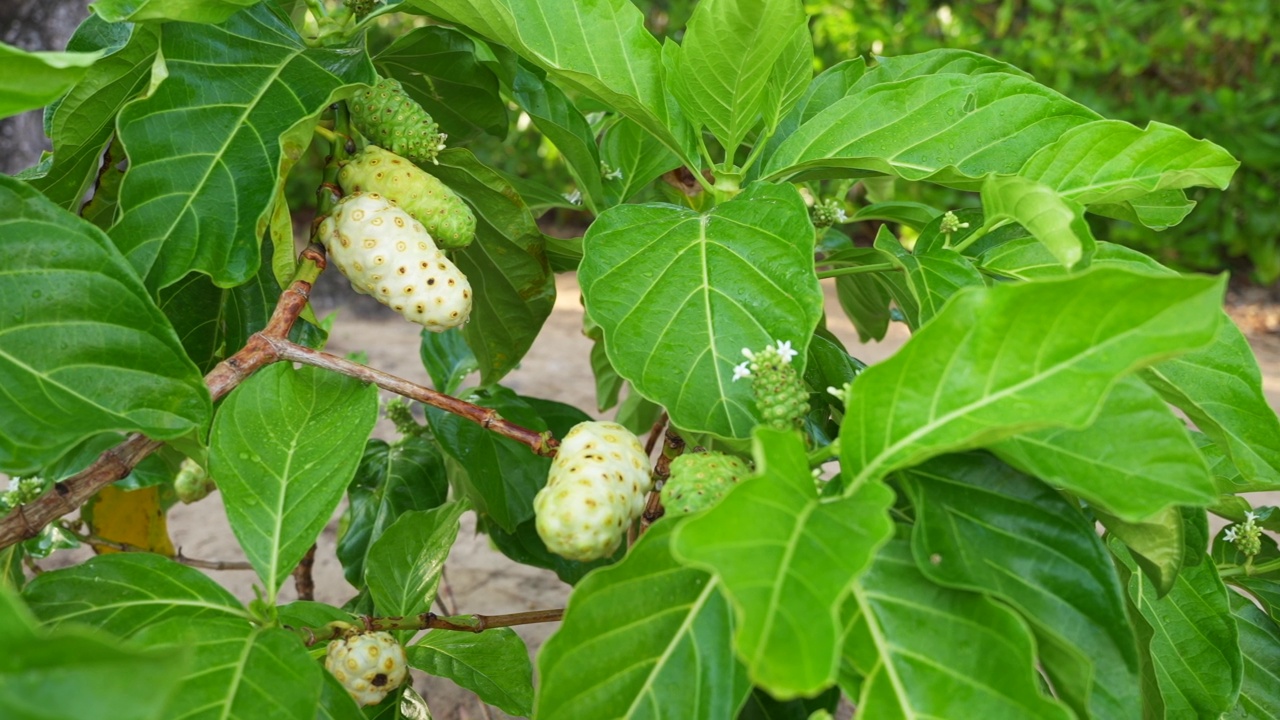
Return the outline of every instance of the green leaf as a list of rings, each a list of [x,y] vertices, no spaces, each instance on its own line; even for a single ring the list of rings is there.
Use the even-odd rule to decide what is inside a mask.
[[[1060,698],[1081,717],[1134,718],[1142,712],[1138,686],[1138,657],[1131,629],[1125,620],[1124,597],[1110,557],[1092,526],[1077,509],[1052,488],[1006,466],[987,455],[972,453],[937,458],[901,474],[915,501],[916,515],[912,546],[917,565],[929,580],[951,587],[989,593],[1013,606],[1032,625],[1040,659]]]
[[[1135,377],[1126,377],[1113,387],[1090,425],[1082,429],[1049,428],[1016,435],[993,446],[992,451],[1015,467],[1074,493],[1124,519],[1137,522],[1171,505],[1209,505],[1217,499],[1217,492],[1204,460],[1182,421],[1173,414],[1157,393]]]
[[[823,711],[829,712],[835,709],[840,699],[840,691],[835,687],[812,698],[805,698],[783,702],[776,699],[760,688],[754,688],[736,717],[736,720],[825,720],[826,716],[819,714]]]
[[[490,518],[508,532],[514,532],[518,525],[533,516],[532,501],[538,490],[545,484],[551,463],[550,459],[534,455],[527,446],[489,431],[472,421],[453,414],[429,408],[427,412],[437,440],[446,453],[459,463],[457,471],[451,470],[455,478],[461,470],[462,493],[480,513]],[[505,419],[535,431],[547,430],[546,423],[529,404],[507,388],[495,387],[468,399],[480,406],[496,410]]]
[[[941,453],[990,445],[1009,436],[1051,426],[1082,427],[1088,424],[1120,375],[1210,341],[1220,321],[1221,280],[1209,278],[1161,278],[1101,267],[1066,279],[964,290],[891,358],[866,370],[854,382],[841,433],[842,472],[852,487]]]
[[[850,218],[850,222],[858,222],[876,220],[896,223],[910,227],[918,231],[923,228],[942,215],[936,208],[922,203],[903,201],[887,201],[870,204],[859,209]]]
[[[991,176],[982,187],[983,208],[987,223],[1003,220],[1011,220],[1021,225],[1048,248],[1061,264],[1071,268],[1092,256],[1096,243],[1080,204],[1062,196],[1048,186],[1017,176]]]
[[[1186,525],[1187,551],[1198,559],[1184,566],[1170,592],[1158,599],[1153,585],[1141,574],[1133,572],[1128,585],[1128,594],[1154,631],[1151,649],[1160,689],[1170,717],[1217,717],[1234,706],[1241,686],[1242,661],[1236,624],[1230,612],[1228,592],[1219,577],[1211,557],[1203,553],[1207,540],[1207,527],[1203,511]],[[1132,573],[1135,567],[1127,551],[1113,539],[1110,548]]]
[[[69,48],[85,44],[107,52],[61,100],[53,112],[49,130],[54,152],[53,164],[45,175],[32,181],[32,185],[60,206],[72,211],[78,211],[86,193],[96,179],[103,152],[115,129],[115,118],[122,106],[147,88],[159,40],[158,33],[147,27],[108,24],[92,14],[68,43]]]
[[[1196,203],[1188,199],[1184,191],[1175,189],[1159,191],[1119,204],[1097,203],[1089,206],[1089,211],[1095,214],[1139,224],[1158,231],[1177,225],[1194,209]]]
[[[379,439],[369,439],[356,474],[347,490],[349,501],[344,531],[337,542],[336,555],[343,565],[345,578],[355,587],[363,587],[367,557],[371,545],[405,512],[430,510],[445,503],[449,488],[441,450],[432,441],[419,437],[410,437],[392,446]]]
[[[862,170],[893,175],[909,180],[927,180],[969,190],[979,190],[983,176],[994,173],[1013,174],[1038,150],[1072,128],[1099,119],[1094,112],[1029,79],[1002,73],[967,75],[947,74],[921,76],[872,86],[839,99],[799,127],[770,156],[762,172],[772,178],[785,177],[809,168],[836,168]]]
[[[424,329],[421,333],[421,340],[419,354],[424,366],[431,378],[436,390],[449,394],[455,394],[467,377],[479,369],[476,357],[467,344],[461,330],[453,329],[438,333]]]
[[[985,287],[985,282],[981,274],[965,256],[945,247],[921,248],[918,242],[914,255],[905,249],[886,225],[880,225],[875,242],[875,248],[883,253],[895,265],[905,271],[907,286],[918,304],[917,327],[922,326],[934,317],[954,294],[965,287]]]
[[[92,10],[109,22],[138,22],[150,20],[171,20],[193,23],[221,23],[242,9],[254,5],[257,0],[159,0],[95,0]]]
[[[750,688],[731,648],[732,612],[720,590],[721,582],[700,570],[679,564],[669,549],[676,522],[668,520],[652,525],[620,563],[593,573],[580,583],[569,600],[561,627],[544,645],[538,656],[539,683],[535,716],[544,720],[595,718],[636,718],[682,720],[689,718],[731,718]]]
[[[814,694],[835,682],[839,656],[840,606],[854,579],[865,569],[877,547],[891,536],[892,527],[887,513],[894,494],[881,483],[868,483],[851,496],[835,500],[819,500],[801,436],[760,427],[753,438],[757,475],[737,485],[716,507],[684,522],[676,533],[672,548],[679,557],[714,574],[722,583],[734,605],[739,622],[734,644],[753,682],[783,700]]]
[[[1156,192],[1193,187],[1212,187],[1225,191],[1239,163],[1224,149],[1206,140],[1196,140],[1178,128],[1153,121],[1144,129],[1119,120],[1100,120],[1064,133],[1056,142],[1037,151],[1016,174],[1056,190],[1060,195],[1082,205],[1129,202]]]
[[[1225,451],[1246,482],[1237,492],[1280,490],[1280,419],[1270,406],[1264,393],[1262,376],[1250,345],[1233,322],[1223,321],[1211,345],[1156,365],[1144,371],[1141,376],[1170,403],[1182,410],[1198,427]]]
[[[768,141],[763,158],[769,158],[788,136],[794,133],[799,126],[811,119],[819,112],[846,95],[866,72],[866,66],[863,58],[858,57],[842,61],[826,69],[810,82],[795,105],[784,115],[775,133]]]
[[[373,59],[381,75],[398,79],[407,93],[424,108],[448,135],[454,145],[484,133],[504,139],[508,126],[507,109],[499,94],[498,80],[492,71],[477,59],[475,43],[460,31],[437,26],[416,28],[402,35]]]
[[[863,76],[850,91],[857,92],[877,85],[937,74],[957,74],[975,76],[990,73],[1001,73],[1032,79],[1031,75],[1012,65],[972,51],[952,48],[940,48],[924,52],[891,57],[876,57],[877,64]]]
[[[1280,627],[1246,599],[1233,593],[1229,595],[1232,612],[1238,629],[1243,660],[1243,675],[1238,705],[1228,718],[1280,718]]]
[[[592,127],[566,94],[560,88],[521,63],[517,63],[513,77],[508,79],[513,99],[525,111],[536,127],[560,152],[581,193],[584,206],[593,210],[602,202],[604,195],[599,154]]]
[[[708,128],[725,147],[731,162],[733,151],[759,122],[762,111],[769,118],[778,118],[780,107],[765,108],[762,103],[768,95],[775,104],[781,101],[781,93],[766,92],[775,67],[785,50],[793,49],[798,26],[804,28],[807,36],[807,22],[801,3],[791,0],[703,0],[696,7],[686,27],[674,74],[666,77],[685,117],[694,123]]]
[[[555,282],[545,254],[545,241],[527,207],[507,182],[468,151],[455,149],[443,153],[429,170],[471,206],[477,217],[477,238],[469,247],[455,253],[454,260],[477,290],[470,319],[462,331],[479,362],[482,384],[495,384],[519,363],[533,342],[555,303]]]
[[[614,367],[639,393],[668,408],[673,424],[692,432],[708,432],[727,437],[747,437],[756,421],[750,384],[732,382],[733,367],[741,362],[743,348],[759,350],[776,341],[790,341],[803,359],[809,336],[821,316],[822,292],[813,269],[813,232],[804,203],[795,187],[758,183],[705,215],[663,204],[617,206],[599,216],[584,237],[584,258],[578,272],[589,316],[603,328],[608,356]]]
[[[0,656],[0,715],[9,720],[158,720],[170,717],[163,710],[187,664],[182,650],[140,650],[123,646],[105,634],[73,627],[49,634],[38,633],[27,611],[14,593],[0,587],[0,645],[6,649]]]
[[[532,713],[534,699],[532,669],[527,648],[519,635],[509,628],[495,628],[479,633],[433,630],[417,643],[406,648],[409,665],[433,675],[448,678],[460,686],[475,693],[482,701],[512,715],[526,717]]]
[[[401,515],[370,547],[366,579],[379,615],[410,616],[429,611],[434,600],[445,560],[457,536],[461,514],[468,508],[465,502],[455,502],[427,511],[410,511]]]
[[[56,100],[76,84],[103,55],[102,51],[86,52],[28,52],[0,42],[0,63],[4,64],[5,72],[0,80],[0,119],[47,105]]]
[[[1138,521],[1127,521],[1109,514],[1097,508],[1093,509],[1094,514],[1109,533],[1124,544],[1143,573],[1155,588],[1157,597],[1163,597],[1173,586],[1188,556],[1184,530],[1183,511],[1176,507],[1169,507],[1149,517]]]
[[[279,628],[256,628],[244,621],[206,619],[194,622],[176,619],[148,627],[137,638],[144,646],[185,647],[193,656],[192,668],[181,680],[176,693],[166,707],[165,718],[193,718],[197,720],[255,720],[265,717],[281,720],[315,720],[323,683],[321,666],[310,657],[298,636]]]
[[[212,617],[245,615],[245,611],[235,597],[200,571],[159,556],[146,553],[115,553],[93,557],[81,564],[40,574],[27,585],[24,596],[31,609],[45,624],[59,626],[65,623],[89,624],[121,637],[131,636],[143,627],[171,618],[190,620]]]
[[[643,188],[666,172],[678,167],[681,161],[656,138],[635,122],[622,117],[606,131],[600,141],[599,153],[603,175],[605,199],[602,209],[617,205],[630,199]]]
[[[891,299],[888,292],[877,278],[865,273],[836,277],[837,298],[842,308],[857,331],[860,342],[866,343],[873,340],[878,342],[885,337],[891,317],[890,303]]]
[[[0,176],[0,297],[5,298],[0,320],[0,392],[0,470],[16,475],[34,473],[86,438],[107,430],[138,431],[160,441],[201,433],[211,414],[208,392],[196,367],[186,356],[173,329],[152,301],[131,267],[99,229],[61,209],[18,180]]]
[[[861,696],[855,700],[860,716],[877,719],[912,718],[1070,718],[1067,709],[1038,692],[1033,643],[1027,625],[1012,611],[981,594],[945,588],[929,582],[914,565],[906,541],[894,541],[880,549],[866,575],[856,584],[845,610],[851,629],[845,640],[845,655],[865,678]]]
[[[180,23],[165,25],[160,44],[168,75],[148,98],[132,103],[122,111],[117,125],[131,163],[119,195],[122,215],[110,231],[112,239],[153,289],[164,287],[194,269],[206,272],[221,286],[236,286],[253,275],[259,267],[259,240],[264,234],[281,164],[292,161],[283,156],[280,138],[297,123],[320,112],[343,85],[373,81],[374,73],[365,53],[338,49],[308,48],[290,25],[268,2],[237,14],[221,26]]]
[[[228,520],[247,557],[265,584],[270,599],[304,556],[336,508],[358,465],[361,451],[377,419],[377,387],[313,367],[292,368],[289,364],[276,364],[263,369],[236,388],[220,407],[211,434],[209,474],[216,479],[226,505]]]
[[[806,18],[795,25],[792,35],[775,62],[766,84],[761,102],[761,111],[764,121],[764,132],[768,134],[775,132],[780,122],[804,96],[813,77],[814,46]]]
[[[506,46],[553,76],[561,86],[604,102],[645,127],[671,149],[686,158],[697,154],[687,133],[670,131],[671,114],[662,81],[661,53],[658,41],[645,29],[643,12],[626,0],[606,0],[590,3],[550,3],[539,0],[406,0],[409,4],[454,24],[465,25],[485,37]]]

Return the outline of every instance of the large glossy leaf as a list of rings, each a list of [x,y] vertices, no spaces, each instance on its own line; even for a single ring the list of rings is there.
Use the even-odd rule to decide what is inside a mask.
[[[0,317],[0,420],[0,470],[16,474],[31,474],[89,436],[110,430],[139,431],[161,441],[199,432],[208,422],[211,401],[198,370],[186,356],[172,328],[153,302],[130,266],[100,230],[61,209],[18,180],[0,176],[0,295],[5,301]]]
[[[991,718],[1064,719],[1072,717],[1066,708],[1040,694],[1034,664],[1034,650],[1030,631],[1014,612],[982,595],[943,587],[928,581],[915,566],[907,542],[894,541],[881,549],[867,574],[857,583],[844,609],[851,628],[844,642],[844,654],[864,677],[860,698],[855,701],[861,718],[882,720],[929,718]]]
[[[599,148],[602,172],[604,176],[605,207],[611,207],[626,201],[663,173],[678,167],[681,160],[634,121],[623,118],[609,128],[601,139]]]
[[[1159,191],[1200,186],[1226,189],[1239,162],[1224,149],[1206,140],[1194,139],[1178,128],[1152,121],[1145,129],[1118,120],[1100,120],[1064,133],[1056,142],[1040,150],[1018,171],[1018,175],[1043,184],[1081,205],[1128,202]]]
[[[455,261],[476,288],[471,316],[463,332],[477,359],[483,384],[495,384],[519,363],[533,342],[555,303],[555,283],[545,252],[545,241],[527,207],[507,182],[466,150],[450,150],[439,155],[439,164],[429,169],[473,208],[477,218],[477,238],[469,247],[454,254]]]
[[[392,446],[379,439],[370,439],[366,445],[360,464],[348,490],[349,507],[344,531],[337,543],[336,554],[343,565],[345,578],[355,587],[364,586],[365,562],[370,547],[399,516],[410,511],[430,510],[444,503],[449,490],[443,457],[439,448],[432,441],[414,436]]]
[[[1170,592],[1159,599],[1150,581],[1135,571],[1133,561],[1120,543],[1112,539],[1110,548],[1131,572],[1127,593],[1154,631],[1151,643],[1151,652],[1161,692],[1170,718],[1217,717],[1234,706],[1241,686],[1242,662],[1238,630],[1230,611],[1227,590],[1219,577],[1212,558],[1202,551],[1207,543],[1207,524],[1202,510],[1186,527],[1187,553],[1196,560],[1185,564]]]
[[[119,132],[131,162],[120,193],[121,217],[111,229],[111,237],[153,290],[172,283],[193,269],[210,274],[219,286],[234,286],[251,277],[259,267],[259,247],[283,159],[280,138],[292,126],[324,108],[338,88],[353,83],[372,82],[374,75],[366,54],[337,49],[307,48],[290,24],[267,2],[237,14],[222,25],[175,23],[164,27],[160,44],[168,75],[148,98],[129,105],[120,115]]]
[[[814,46],[807,19],[796,23],[789,39],[774,64],[766,85],[761,103],[761,112],[764,122],[763,132],[769,135],[775,132],[780,122],[800,100],[807,91],[813,75]]]
[[[584,258],[578,272],[589,316],[603,328],[608,355],[615,369],[640,393],[667,408],[673,423],[684,430],[745,438],[756,423],[750,384],[732,382],[733,367],[742,361],[743,348],[758,350],[777,341],[790,341],[802,360],[811,333],[821,315],[822,292],[813,269],[813,232],[804,203],[795,187],[758,183],[705,215],[663,204],[619,206],[603,213],[591,226],[584,240]]]
[[[887,57],[877,57],[875,67],[870,70],[851,88],[850,93],[865,90],[873,86],[918,77],[937,74],[958,74],[975,76],[990,73],[1003,73],[1031,79],[1031,75],[1005,62],[971,51],[953,48],[939,48],[925,52]]]
[[[484,132],[499,138],[505,138],[508,124],[507,109],[499,94],[497,77],[475,57],[475,43],[460,31],[437,26],[415,28],[402,36],[375,57],[374,62],[381,74],[399,80],[408,94],[428,111],[454,145]]]
[[[315,720],[323,683],[321,666],[311,659],[299,636],[278,628],[257,628],[244,621],[206,619],[193,622],[175,619],[149,627],[139,634],[138,642],[147,647],[185,647],[193,656],[190,670],[180,681],[176,693],[167,705],[164,717],[197,720],[257,720],[268,717],[278,720]]]
[[[561,628],[545,643],[538,657],[539,681],[535,716],[544,720],[579,720],[583,718],[608,718],[684,720],[689,717],[730,720],[750,688],[731,647],[732,612],[721,592],[721,583],[703,571],[682,565],[671,555],[670,544],[676,521],[666,520],[651,527],[620,564],[592,573],[579,584],[569,601]]]
[[[677,532],[673,547],[678,556],[713,573],[723,583],[740,619],[734,643],[752,681],[781,700],[814,694],[835,682],[839,656],[840,606],[854,579],[864,570],[878,546],[890,537],[892,527],[887,513],[894,494],[881,483],[868,483],[850,497],[820,501],[800,435],[761,427],[755,432],[754,447],[757,476],[741,483],[710,511],[685,521]]]
[[[514,50],[520,56],[549,72],[560,84],[601,101],[641,124],[676,152],[687,158],[696,155],[687,132],[668,129],[673,123],[662,81],[661,53],[658,41],[645,29],[643,13],[628,0],[603,0],[587,3],[534,0],[407,0],[408,4],[453,23],[463,25]]]
[[[846,95],[866,72],[866,65],[863,58],[859,57],[842,61],[828,68],[812,80],[804,90],[799,99],[782,118],[774,134],[768,141],[762,159],[766,159],[801,125],[814,117],[819,112]]]
[[[1126,520],[1139,521],[1171,505],[1210,505],[1218,496],[1206,464],[1182,421],[1172,414],[1160,396],[1134,376],[1121,380],[1108,394],[1091,425],[1081,429],[1050,428],[1016,435],[993,446],[993,451],[1008,463],[1051,483],[1070,490]]]
[[[686,27],[673,75],[668,75],[668,83],[685,116],[693,123],[708,128],[731,154],[759,121],[762,113],[777,118],[779,107],[763,108],[766,97],[776,103],[780,102],[779,94],[766,92],[774,67],[795,36],[797,27],[808,26],[803,8],[796,0],[705,0],[697,5]]]
[[[270,598],[306,553],[337,506],[359,463],[360,453],[377,418],[377,387],[312,367],[293,368],[286,363],[266,367],[235,389],[220,407],[212,430],[209,472],[216,479],[226,505],[228,520],[246,555],[265,584]]]
[[[201,618],[244,615],[243,607],[232,595],[203,573],[160,556],[143,553],[121,553],[94,557],[79,565],[41,574],[27,585],[23,595],[34,613],[46,624],[76,623],[93,625],[119,636],[129,636],[148,625],[174,617],[192,620]]]
[[[1233,593],[1230,597],[1231,609],[1239,632],[1240,644],[1244,664],[1242,682],[1238,705],[1227,717],[1270,719],[1280,718],[1280,626],[1245,598]]]
[[[943,452],[989,445],[1014,434],[1052,426],[1081,427],[1088,423],[1119,376],[1177,353],[1200,347],[1211,339],[1220,320],[1221,281],[1209,278],[1159,278],[1101,267],[1068,279],[962,291],[892,358],[868,369],[855,380],[841,431],[842,471],[852,486]]]
[[[988,222],[1010,220],[1024,227],[1031,235],[1044,244],[1063,266],[1072,267],[1091,256],[1097,244],[1085,219],[1083,207],[1075,201],[1065,198],[1048,186],[1019,176],[992,176],[982,186],[983,210]]]
[[[108,53],[91,67],[84,77],[61,99],[53,113],[48,131],[53,145],[54,156],[52,165],[46,174],[31,183],[56,203],[75,212],[97,175],[102,154],[114,131],[116,115],[124,104],[146,89],[159,41],[159,35],[151,27],[110,24],[92,15],[79,28],[68,44],[68,49],[79,49],[83,46],[101,48]]]
[[[1008,467],[988,455],[973,453],[939,457],[901,474],[915,499],[916,516],[912,548],[918,566],[928,578],[943,585],[990,593],[1015,607],[1031,625],[1037,640],[1039,658],[1059,695],[1080,717],[1133,718],[1142,712],[1138,687],[1138,654],[1126,619],[1122,590],[1106,548],[1082,513],[1050,487]]]
[[[87,628],[68,628],[47,634],[38,631],[32,618],[15,594],[0,586],[0,644],[5,650],[0,656],[0,716],[10,720],[162,720],[164,707],[186,667],[186,658],[181,650],[141,650],[123,647],[105,633],[89,632]]]
[[[763,172],[770,177],[784,177],[809,168],[840,168],[896,175],[909,180],[929,180],[976,191],[987,173],[1015,174],[1035,152],[1070,129],[1097,119],[1096,113],[1027,78],[1003,73],[968,75],[945,73],[875,85],[837,100],[794,131],[769,158]]]
[[[6,70],[0,78],[0,119],[32,109],[41,107],[53,102],[85,76],[91,66],[103,56],[102,51],[82,52],[29,52],[0,42],[0,60]]]
[[[1183,510],[1177,507],[1169,507],[1139,521],[1127,521],[1111,515],[1101,508],[1094,508],[1093,512],[1099,523],[1113,536],[1125,545],[1134,560],[1155,588],[1157,597],[1161,597],[1171,590],[1184,563],[1188,558]]]
[[[523,717],[531,716],[534,698],[532,672],[528,650],[518,634],[509,628],[495,628],[479,633],[458,632],[443,630],[431,631],[418,642],[406,649],[409,664],[432,675],[449,678],[462,687],[473,692],[484,702],[497,707],[510,714]]]
[[[550,459],[534,455],[527,446],[489,431],[472,421],[450,413],[429,409],[428,415],[437,440],[446,453],[459,463],[451,473],[456,480],[461,482],[463,494],[480,513],[491,519],[508,532],[514,532],[519,524],[533,517],[532,501],[538,490],[545,484],[551,463]],[[480,406],[497,410],[502,417],[521,426],[538,431],[547,430],[547,424],[530,405],[507,388],[495,387],[484,394],[468,398]]]
[[[445,560],[457,536],[460,516],[467,508],[466,502],[454,502],[429,511],[412,511],[402,514],[370,548],[366,579],[378,613],[395,616],[409,616],[427,612],[435,598]]]
[[[98,0],[93,5],[94,11],[109,22],[135,22],[151,20],[173,20],[195,23],[220,23],[244,8],[256,4],[254,0],[163,0]]]
[[[1205,348],[1158,364],[1143,372],[1142,377],[1168,401],[1187,414],[1201,431],[1213,439],[1227,454],[1246,482],[1238,491],[1263,491],[1280,489],[1280,421],[1263,392],[1262,376],[1250,345],[1234,323],[1223,321],[1212,344]]]

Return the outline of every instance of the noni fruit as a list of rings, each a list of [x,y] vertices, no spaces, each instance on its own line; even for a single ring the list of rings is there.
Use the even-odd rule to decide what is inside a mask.
[[[714,506],[731,487],[750,472],[746,464],[737,458],[717,452],[685,454],[671,461],[669,478],[662,487],[661,498],[665,511],[670,514],[691,513]]]
[[[375,193],[356,193],[343,198],[319,227],[318,236],[328,249],[334,265],[346,276],[356,291],[371,295],[409,320],[437,332],[462,325],[468,318],[472,304],[472,291],[466,276],[439,250],[423,226],[385,197]]]
[[[376,705],[403,683],[408,674],[406,655],[403,648],[391,634],[386,632],[374,632],[353,635],[329,642],[324,666],[345,688],[359,706]]]
[[[800,429],[810,408],[808,401],[809,393],[800,375],[790,360],[799,353],[791,347],[790,341],[783,342],[779,341],[776,346],[770,345],[758,353],[744,348],[743,353],[748,360],[735,368],[733,381],[749,376],[762,423],[776,430]]]
[[[339,182],[344,192],[374,192],[389,198],[421,223],[442,249],[462,248],[470,244],[475,235],[476,219],[468,206],[449,188],[438,179],[402,157],[377,146],[369,145],[344,165],[339,175]]]
[[[639,441],[630,431],[617,423],[588,421],[577,425],[563,438],[550,471],[547,484],[534,499],[537,531],[549,550],[570,560],[587,561],[609,556],[617,549],[629,525],[643,513],[647,494],[652,486],[647,457]]]
[[[376,144],[417,163],[434,163],[439,152],[444,149],[445,138],[428,112],[408,95],[398,81],[390,78],[380,78],[374,86],[357,93],[349,102],[352,122],[362,134]]]

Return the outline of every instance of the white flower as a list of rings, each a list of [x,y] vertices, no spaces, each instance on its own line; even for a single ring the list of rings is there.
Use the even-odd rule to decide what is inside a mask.
[[[581,194],[580,190],[576,189],[572,192],[562,194],[562,197],[568,202],[573,205],[577,205],[581,204]]]
[[[1255,522],[1258,516],[1252,511],[1247,511],[1246,514],[1246,524],[1251,524]]]
[[[1225,532],[1224,537],[1225,540],[1232,543],[1236,542],[1238,536],[1237,533],[1237,529],[1234,527],[1228,527]]]
[[[751,350],[747,348],[743,348],[742,351],[743,356],[749,360],[754,360],[755,356]]]
[[[799,353],[791,347],[791,341],[777,341],[777,353],[781,356],[784,363],[790,363],[791,359],[798,355]]]
[[[749,362],[744,362],[734,367],[734,371],[732,380],[736,382],[738,380],[744,377],[750,377],[751,373],[748,368]]]

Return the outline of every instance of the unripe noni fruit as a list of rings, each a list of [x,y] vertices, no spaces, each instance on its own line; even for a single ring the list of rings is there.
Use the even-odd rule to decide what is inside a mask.
[[[325,667],[345,688],[359,706],[376,705],[403,683],[408,673],[407,659],[403,648],[391,634],[386,632],[374,632],[353,635],[346,638],[331,641],[327,648]]]
[[[360,133],[378,145],[417,163],[434,163],[439,152],[444,149],[445,138],[428,112],[408,95],[397,80],[381,77],[374,86],[353,96],[348,104],[351,112],[351,120]]]
[[[716,452],[686,454],[675,458],[670,465],[670,475],[661,491],[661,498],[664,509],[669,514],[691,513],[714,506],[732,486],[748,475],[750,471],[746,464],[737,458]]]
[[[375,193],[356,193],[343,198],[319,227],[318,236],[328,249],[333,263],[350,281],[355,290],[369,295],[398,312],[409,320],[437,332],[462,325],[468,318],[472,306],[471,287],[466,277],[437,247],[423,226],[388,199]]]
[[[587,561],[609,556],[617,549],[629,525],[643,513],[647,494],[652,486],[647,457],[638,439],[624,427],[616,423],[588,421],[578,424],[562,439],[545,486],[534,499],[537,532],[550,551],[572,560]]]
[[[462,248],[470,244],[475,235],[476,219],[468,206],[449,188],[438,179],[404,158],[377,146],[369,145],[343,166],[339,174],[339,182],[344,192],[374,192],[389,198],[421,223],[442,249]]]

